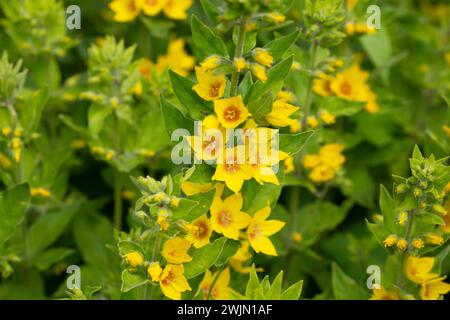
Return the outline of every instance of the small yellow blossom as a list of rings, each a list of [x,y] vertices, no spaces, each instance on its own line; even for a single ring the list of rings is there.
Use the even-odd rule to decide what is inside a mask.
[[[450,126],[444,125],[442,129],[443,129],[444,133],[449,137],[450,137]]]
[[[135,268],[136,268],[142,265],[144,261],[143,255],[140,252],[134,251],[125,255],[124,258],[126,262],[130,267]]]
[[[294,159],[291,155],[284,160],[284,173],[287,174],[295,171],[294,160]]]
[[[319,124],[319,123],[316,117],[314,116],[309,116],[307,119],[307,125],[313,129],[317,128]]]
[[[161,229],[161,230],[165,231],[168,230],[169,226],[168,217],[169,214],[167,210],[168,209],[162,208],[158,210],[157,217],[157,222]]]
[[[450,284],[444,282],[442,281],[446,279],[446,276],[443,276],[425,281],[421,286],[420,295],[423,300],[438,300],[442,297],[440,296],[447,294],[450,290]]]
[[[281,14],[276,12],[271,12],[273,13],[268,13],[266,17],[267,17],[267,20],[273,23],[278,24],[283,23],[286,19],[286,17],[285,16]]]
[[[51,193],[48,189],[42,188],[31,188],[30,192],[32,197],[38,197],[47,198],[51,197]]]
[[[408,212],[404,211],[402,211],[398,214],[397,223],[402,226],[407,222],[408,218]]]
[[[416,249],[422,249],[424,247],[424,243],[422,239],[418,238],[411,240],[412,247]]]
[[[154,282],[159,281],[160,277],[162,273],[162,269],[159,263],[160,262],[151,262],[148,267],[147,272],[149,278]]]
[[[12,163],[8,157],[2,153],[0,151],[0,167],[2,167],[4,169],[10,169],[12,165]]]
[[[181,184],[181,189],[186,196],[191,196],[200,193],[208,192],[214,188],[214,184],[212,183],[196,183],[187,181],[183,181]]]
[[[137,3],[140,9],[141,7],[142,9],[146,15],[150,16],[154,16],[159,14],[163,9],[167,2],[167,0],[137,0]]]
[[[264,83],[265,82],[268,80],[265,67],[262,66],[258,64],[252,64],[251,66],[251,70],[254,76],[259,80]]]
[[[321,74],[318,78],[314,80],[314,84],[313,89],[315,93],[321,96],[325,97],[332,96],[333,92],[331,88],[331,85],[334,79],[334,78],[325,74]]]
[[[250,245],[254,249],[256,253],[260,252],[269,255],[276,256],[277,254],[276,250],[273,244],[268,237],[276,233],[284,227],[285,224],[286,223],[278,220],[267,220],[270,214],[271,210],[270,206],[267,206],[255,213],[250,222],[247,230],[247,234]]]
[[[167,264],[159,277],[159,282],[161,289],[162,293],[167,297],[174,300],[181,300],[181,293],[185,291],[191,291],[189,284],[183,274],[184,272],[184,267],[181,265],[175,265]]]
[[[371,300],[400,300],[398,294],[392,291],[387,291],[385,288],[381,287],[379,288],[375,288],[373,289],[373,293],[370,299]]]
[[[271,67],[273,63],[273,58],[267,50],[260,48],[256,48],[253,52],[253,56],[258,63],[266,67]]]
[[[421,258],[412,256],[409,256],[405,268],[405,273],[409,280],[418,284],[421,284],[426,281],[435,278],[439,275],[435,273],[431,273],[434,263],[434,258],[430,257],[425,257]]]
[[[166,70],[169,69],[182,76],[187,76],[190,70],[192,70],[195,64],[195,58],[188,54],[185,48],[185,41],[182,37],[177,39],[171,39],[169,42],[167,53],[166,55],[160,56],[158,58],[155,66],[157,71],[161,73]]]
[[[221,58],[220,57],[216,55],[212,55],[204,60],[200,65],[201,69],[205,72],[213,70],[220,66],[221,60]]]
[[[9,136],[11,132],[11,128],[7,127],[3,127],[2,130],[2,134],[4,137],[8,137]]]
[[[191,242],[187,240],[180,237],[174,237],[164,242],[162,253],[163,257],[171,264],[180,264],[186,262],[192,261],[192,257],[187,253],[191,245]]]
[[[397,248],[401,251],[405,251],[407,249],[408,245],[408,244],[407,240],[406,240],[402,238],[401,238],[397,240],[396,244]]]
[[[206,271],[202,281],[199,286],[199,289],[203,296],[204,300],[208,299],[208,296],[215,300],[229,300],[230,296],[231,288],[229,287],[230,277],[230,270],[226,267],[220,275],[216,272],[217,273],[213,274],[208,270]],[[214,279],[218,278],[217,279],[214,284]]]
[[[164,14],[168,17],[175,20],[184,20],[189,16],[187,15],[187,11],[193,4],[193,0],[166,0],[166,3],[164,7]]]
[[[384,239],[383,243],[385,247],[391,247],[395,245],[397,241],[398,237],[395,235],[390,235]]]
[[[237,72],[241,72],[247,68],[247,63],[245,59],[241,57],[237,58],[235,58],[233,63],[234,67],[235,68]]]
[[[226,79],[224,75],[217,75],[210,71],[205,71],[201,68],[196,67],[196,73],[198,84],[193,86],[193,90],[202,98],[207,101],[215,100],[223,97],[225,91],[226,85]]]
[[[434,233],[428,233],[424,235],[424,237],[425,243],[431,245],[442,245],[444,242],[444,240],[442,236],[438,234]]]
[[[299,243],[301,242],[303,238],[301,233],[299,232],[295,232],[292,237],[292,239],[295,243]]]
[[[320,117],[323,122],[328,125],[334,124],[336,119],[334,115],[330,114],[330,113],[325,111],[320,114]]]
[[[187,233],[186,236],[187,240],[192,243],[195,248],[200,248],[206,245],[210,242],[210,238],[212,233],[211,223],[205,214],[190,223],[183,225]]]
[[[113,0],[109,5],[110,9],[115,13],[114,20],[118,22],[128,22],[134,20],[140,13],[141,9],[139,5],[136,0]]]
[[[247,213],[241,211],[243,204],[243,199],[241,194],[234,194],[223,200],[219,196],[215,196],[210,209],[211,215],[211,223],[213,230],[231,239],[238,240],[240,230],[248,226],[251,218]]]
[[[277,99],[272,105],[272,109],[270,113],[265,116],[265,120],[270,124],[274,126],[280,127],[284,127],[289,126],[295,124],[293,123],[298,121],[290,118],[290,116],[300,109],[288,103],[287,103],[285,99]]]
[[[247,22],[245,26],[246,32],[253,32],[256,28],[256,23],[254,22]]]
[[[226,99],[216,100],[214,102],[214,110],[221,125],[225,128],[235,128],[245,121],[250,115],[250,114],[243,101],[241,95],[234,97]]]

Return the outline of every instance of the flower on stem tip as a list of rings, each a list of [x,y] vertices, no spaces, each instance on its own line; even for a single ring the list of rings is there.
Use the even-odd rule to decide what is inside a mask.
[[[173,237],[165,242],[163,246],[162,253],[163,257],[170,263],[175,264],[180,264],[186,262],[192,261],[192,257],[187,253],[191,245],[191,242],[185,239],[178,237]]]
[[[229,288],[230,276],[230,270],[226,267],[220,274],[217,272],[213,274],[208,270],[206,271],[202,281],[199,286],[199,290],[201,291],[204,300],[208,299],[208,295],[215,300],[230,300],[230,294],[231,288]],[[214,278],[215,280],[217,276],[217,279],[214,284]],[[213,287],[211,291],[212,285]]]
[[[212,101],[223,97],[225,91],[226,83],[226,79],[224,75],[217,75],[212,71],[206,71],[200,67],[196,67],[195,69],[198,82],[199,83],[193,86],[193,90],[203,99],[207,101]]]
[[[245,121],[250,115],[250,114],[243,101],[241,95],[234,97],[226,99],[216,100],[214,102],[214,110],[221,125],[225,128],[235,128]]]

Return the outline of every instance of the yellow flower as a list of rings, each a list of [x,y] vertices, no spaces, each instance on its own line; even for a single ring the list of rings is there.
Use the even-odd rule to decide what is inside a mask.
[[[241,95],[234,97],[226,99],[216,100],[214,102],[214,110],[221,125],[225,128],[235,128],[245,121],[250,115],[249,111],[244,104]]]
[[[9,136],[11,132],[11,128],[7,127],[3,127],[2,130],[2,134],[4,137],[8,137]]]
[[[426,281],[435,278],[439,275],[435,273],[431,273],[434,263],[434,258],[430,257],[426,257],[422,258],[417,257],[409,256],[407,262],[406,261],[405,273],[409,280],[418,284],[421,284]]]
[[[312,128],[313,129],[318,127],[319,123],[316,117],[314,116],[310,116],[307,118],[307,122],[308,126]]]
[[[139,7],[143,10],[145,14],[150,16],[154,16],[160,13],[166,4],[168,0],[137,0],[137,3]]]
[[[243,274],[247,274],[251,272],[251,267],[247,267],[243,266],[243,264],[251,259],[251,253],[249,252],[249,248],[250,246],[248,241],[243,241],[242,240],[241,245],[234,255],[230,258],[229,263],[232,267],[232,268],[238,272]],[[257,268],[256,271],[259,272],[263,271],[261,268]]]
[[[320,116],[321,119],[325,124],[330,125],[335,123],[335,116],[334,116],[328,112],[324,111],[326,112],[322,112]]]
[[[216,69],[220,64],[221,60],[220,56],[214,55],[212,55],[205,59],[200,65],[201,65],[201,69],[205,72]]]
[[[449,137],[450,137],[450,127],[446,125],[444,125],[442,129],[443,129],[444,133]]]
[[[294,160],[294,159],[291,155],[284,160],[284,173],[287,174],[295,171]]]
[[[213,189],[215,184],[211,183],[196,183],[187,181],[183,181],[181,184],[181,189],[186,196],[190,196],[195,195],[199,193],[204,193],[209,191]]]
[[[245,152],[245,148],[242,144],[236,147],[231,149],[226,149],[224,156],[224,159],[218,159],[222,161],[217,162],[216,170],[212,178],[214,180],[221,181],[225,182],[226,186],[237,194],[241,189],[244,181],[252,179],[252,174],[251,169],[247,163],[246,165]]]
[[[147,272],[148,277],[153,281],[155,282],[160,280],[160,277],[162,273],[162,269],[159,263],[160,262],[151,262],[148,267]]]
[[[271,67],[273,63],[273,58],[267,50],[260,48],[256,48],[253,52],[253,56],[256,61],[260,64],[267,67]]]
[[[213,275],[209,270],[205,272],[204,277],[199,286],[199,291],[200,289],[203,295],[203,299],[206,300],[209,296],[215,300],[230,300],[230,294],[231,288],[229,288],[230,276],[230,270],[226,267],[220,275],[217,272]],[[213,280],[217,278],[216,282]],[[211,289],[214,282],[212,290]]]
[[[193,90],[202,98],[207,101],[215,100],[223,97],[225,91],[226,85],[226,79],[224,75],[216,75],[211,71],[206,72],[201,68],[195,67],[197,79],[199,83],[193,86]]]
[[[183,274],[184,272],[184,267],[181,265],[174,265],[168,264],[164,269],[161,274],[159,278],[159,282],[161,289],[162,293],[167,297],[174,300],[181,300],[181,292],[187,291],[191,291],[189,284]]]
[[[238,240],[239,238],[239,231],[244,228],[247,227],[250,221],[250,216],[246,213],[241,211],[243,203],[243,199],[241,194],[235,194],[228,197],[224,200],[220,199],[220,195],[215,197],[210,209],[211,215],[211,222],[213,230],[220,234],[222,234],[226,237],[231,239]]]
[[[241,57],[239,58],[235,58],[233,63],[234,67],[235,68],[237,72],[241,72],[247,68],[247,63],[245,59]]]
[[[383,243],[385,247],[391,247],[395,245],[397,241],[398,237],[395,235],[390,235],[384,239]]]
[[[422,284],[420,292],[420,295],[423,300],[437,300],[441,298],[441,295],[444,295],[450,292],[450,284],[443,282],[443,280],[447,277],[445,276],[436,278],[428,280],[427,280],[423,283]]]
[[[300,131],[301,127],[301,123],[297,120],[293,120],[291,124],[290,122],[290,132],[292,133],[296,133]]]
[[[273,103],[271,112],[265,116],[265,120],[271,125],[281,127],[285,127],[293,124],[296,120],[289,118],[292,114],[299,110],[299,108],[292,105],[288,103],[283,99],[278,99]]]
[[[411,243],[413,247],[413,248],[418,249],[420,249],[424,247],[424,243],[422,239],[418,238],[414,239],[413,239]]]
[[[114,12],[114,20],[118,22],[128,22],[134,20],[139,14],[141,10],[136,0],[113,0],[109,5],[110,9]]]
[[[136,251],[132,252],[131,252],[125,255],[124,258],[126,262],[130,267],[134,268],[138,267],[142,265],[144,261],[144,259],[141,253]]]
[[[357,4],[359,0],[347,0],[347,7],[349,10],[353,10],[353,9]]]
[[[279,99],[289,103],[294,101],[295,99],[295,98],[292,92],[288,91],[285,91],[281,90],[283,91],[278,92],[277,97]]]
[[[319,156],[317,154],[313,154],[311,155],[306,155],[303,159],[303,166],[308,169],[313,168],[319,165],[320,165],[321,161]]]
[[[303,238],[301,233],[299,232],[295,232],[292,237],[292,239],[295,243],[299,243],[301,242]]]
[[[209,243],[212,232],[211,224],[209,220],[205,214],[190,223],[183,226],[187,232],[186,239],[187,240],[192,243],[195,248],[200,248],[204,246]]]
[[[36,197],[49,198],[51,196],[51,192],[48,190],[44,188],[31,188],[30,192],[32,197]]]
[[[11,148],[13,152],[15,162],[19,162],[21,158],[21,151],[22,143],[20,139],[21,138],[13,138],[11,141]]]
[[[434,233],[428,233],[424,235],[424,237],[425,243],[431,245],[441,245],[445,242],[444,241],[443,237],[438,234]]]
[[[273,13],[268,13],[266,17],[271,22],[277,24],[283,23],[286,19],[286,17],[285,16],[281,14],[276,12],[271,12]]]
[[[162,208],[160,209],[159,210],[157,216],[157,222],[161,229],[161,230],[165,231],[168,230],[169,226],[170,226],[167,220],[168,220],[168,216],[169,214],[167,210],[168,209]]]
[[[321,165],[319,166],[314,168],[310,174],[309,173],[309,178],[313,181],[318,183],[325,182],[331,180],[335,177],[335,173],[333,169],[329,166],[325,165]]]
[[[374,288],[373,291],[372,298],[371,296],[370,300],[399,300],[399,298],[398,294],[392,291],[388,291],[384,288],[382,287],[378,288]]]
[[[266,69],[262,66],[258,64],[252,64],[251,66],[251,70],[254,76],[259,80],[263,82],[265,82],[268,80],[266,72]]]
[[[397,223],[402,226],[407,222],[408,218],[408,213],[405,211],[401,211],[398,216]]]
[[[4,169],[10,169],[12,165],[12,163],[8,157],[2,153],[0,153],[0,167],[2,167]]]
[[[271,210],[270,206],[267,206],[255,213],[250,222],[247,230],[247,234],[249,242],[252,248],[258,253],[260,252],[269,255],[276,256],[277,254],[276,250],[273,244],[268,237],[276,233],[284,227],[285,223],[281,221],[277,220],[267,220],[270,214]]]
[[[407,240],[406,240],[402,238],[400,238],[399,240],[398,238],[396,245],[399,250],[404,251],[407,249],[408,245],[408,244]]]
[[[322,74],[319,78],[315,79],[313,89],[315,93],[321,96],[325,97],[332,96],[333,92],[331,88],[331,85],[334,79],[334,78],[325,74]]]
[[[167,0],[167,1],[164,7],[164,14],[168,17],[175,20],[185,20],[187,17],[187,10],[192,6],[193,2],[193,0]]]
[[[256,23],[254,22],[247,22],[245,26],[246,32],[251,32],[255,30],[256,28]]]
[[[173,237],[165,242],[163,246],[162,253],[163,257],[171,264],[180,264],[186,262],[192,261],[192,257],[187,253],[191,245],[191,242],[187,240],[180,237]]]
[[[156,65],[156,70],[161,73],[163,71],[169,69],[182,76],[187,76],[190,70],[194,67],[195,63],[195,58],[189,55],[185,49],[185,41],[182,37],[178,39],[171,39],[168,46],[168,50],[166,55],[158,57]]]
[[[356,101],[365,101],[366,99],[367,87],[366,82],[369,76],[369,74],[361,69],[358,64],[354,64],[349,68],[337,74],[333,80],[331,84],[331,88],[334,93],[339,97],[349,100]]]

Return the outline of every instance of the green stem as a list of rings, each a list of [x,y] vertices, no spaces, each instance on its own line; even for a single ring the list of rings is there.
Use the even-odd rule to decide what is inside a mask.
[[[403,288],[404,286],[405,281],[404,268],[405,263],[408,256],[408,249],[406,249],[401,255],[398,273],[397,280],[398,287]],[[412,235],[412,231],[415,220],[415,210],[408,212],[408,218],[404,237],[408,243],[409,244],[410,244]]]
[[[123,210],[122,205],[122,190],[121,175],[118,169],[114,167],[114,225],[116,229],[121,230],[122,226],[122,214]],[[113,131],[115,146],[115,150],[116,156],[120,154],[120,146],[118,126],[118,118],[114,111],[113,113],[113,123],[114,133]]]
[[[246,35],[245,24],[245,19],[241,16],[239,23],[238,37],[235,52],[234,58],[240,58],[243,56],[244,52],[245,39]],[[236,71],[232,74],[231,83],[231,88],[230,93],[231,97],[233,97],[237,95],[238,91],[238,87],[240,72]]]
[[[307,119],[309,116],[311,112],[311,108],[313,99],[313,90],[314,76],[316,61],[318,45],[318,41],[314,39],[312,46],[312,51],[310,65],[310,73],[307,90],[307,94],[305,104],[305,108],[304,117],[302,123],[302,127],[305,128],[307,123]]]

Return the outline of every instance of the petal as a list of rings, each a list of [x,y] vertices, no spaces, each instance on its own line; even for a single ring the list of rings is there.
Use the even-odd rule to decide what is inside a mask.
[[[258,253],[260,252],[266,254],[266,255],[277,256],[277,253],[275,248],[273,244],[268,237],[261,236],[255,239],[251,240],[250,239],[250,244],[254,250]]]
[[[285,224],[286,223],[278,220],[267,220],[269,221],[265,221],[260,224],[260,227],[264,235],[269,236],[274,234],[281,230],[284,226]]]
[[[260,222],[261,222],[267,219],[269,216],[271,212],[271,208],[270,206],[266,206],[255,213],[253,217],[253,220]]]

